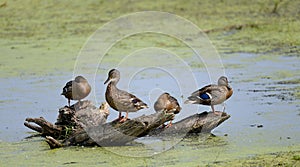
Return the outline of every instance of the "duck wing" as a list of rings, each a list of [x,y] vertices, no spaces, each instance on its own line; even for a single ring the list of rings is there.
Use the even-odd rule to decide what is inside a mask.
[[[134,95],[122,90],[119,90],[118,95],[117,105],[121,110],[125,110],[131,112],[129,111],[133,112],[144,108],[148,108],[147,104],[146,104],[141,100]]]
[[[209,85],[202,87],[202,88],[197,90],[190,95],[193,96],[200,96],[198,95],[202,94],[206,92],[210,92],[212,87],[216,86],[214,85]]]
[[[167,109],[172,112],[174,112],[174,114],[176,114],[180,112],[181,108],[177,100],[177,99],[172,96],[169,97],[169,102],[170,102],[168,107],[167,105]]]
[[[215,85],[211,84],[213,85],[208,85],[192,93],[190,97],[189,95],[187,102],[186,100],[186,103],[196,103],[206,105],[211,105],[212,101],[221,93],[218,85]]]
[[[196,98],[194,97],[198,98],[201,98],[203,100],[209,100],[210,98],[210,92],[212,91],[212,87],[215,85],[208,85],[192,93],[190,97],[189,96],[189,100],[191,98]]]

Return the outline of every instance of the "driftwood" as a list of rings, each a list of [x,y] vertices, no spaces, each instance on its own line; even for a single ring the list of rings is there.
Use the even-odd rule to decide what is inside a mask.
[[[59,110],[59,115],[55,124],[50,123],[43,118],[27,118],[24,125],[29,128],[40,133],[42,136],[46,137],[46,142],[49,144],[50,148],[55,148],[73,145],[94,146],[92,145],[105,146],[125,145],[130,142],[131,142],[137,138],[145,136],[158,136],[182,134],[209,132],[230,117],[230,116],[225,113],[219,113],[223,116],[218,116],[210,112],[205,112],[193,115],[173,124],[170,128],[164,128],[164,123],[174,119],[174,114],[170,113],[160,112],[148,115],[144,115],[127,121],[123,123],[116,121],[105,123],[109,113],[108,103],[104,103],[98,108],[93,105],[90,101],[83,101],[75,104],[70,107],[65,106]],[[30,124],[34,123],[38,125]]]
[[[169,135],[167,136],[174,135],[178,135],[196,133],[208,133],[216,127],[231,117],[225,113],[219,112],[221,116],[217,116],[212,112],[204,112],[199,114],[195,114],[175,123],[170,127],[168,128],[163,128],[155,129],[149,133],[149,136],[160,136]]]

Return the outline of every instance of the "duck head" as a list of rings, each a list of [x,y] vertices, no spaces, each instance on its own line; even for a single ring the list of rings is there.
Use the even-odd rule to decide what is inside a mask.
[[[227,86],[228,85],[228,81],[227,77],[223,76],[221,76],[218,80],[218,85],[221,86]]]
[[[111,82],[117,83],[119,81],[120,77],[120,72],[118,70],[114,69],[113,69],[109,71],[107,80],[103,83],[106,84],[110,82]]]

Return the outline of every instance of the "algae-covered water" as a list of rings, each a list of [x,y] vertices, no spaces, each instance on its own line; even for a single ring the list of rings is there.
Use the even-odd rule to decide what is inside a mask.
[[[297,1],[280,1],[278,9],[273,14],[272,10],[277,1],[261,1],[249,4],[245,1],[228,2],[218,1],[196,3],[192,1],[185,3],[180,1],[162,2],[111,1],[106,2],[82,1],[62,2],[14,1],[2,1],[0,5],[1,25],[0,100],[0,166],[168,166],[243,165],[239,160],[260,155],[281,152],[290,153],[283,159],[278,159],[281,156],[271,157],[271,165],[285,164],[290,161],[299,166],[300,134],[300,79],[298,25],[299,10]],[[183,108],[182,112],[176,116],[175,122],[195,113],[210,110],[209,106],[183,105],[183,102],[192,91],[211,82],[216,82],[216,74],[226,74],[234,91],[233,96],[227,101],[225,111],[232,116],[209,134],[205,134],[184,138],[180,137],[167,139],[145,137],[137,140],[133,144],[122,147],[71,147],[51,150],[42,137],[25,138],[35,134],[23,125],[26,117],[43,117],[52,122],[56,121],[57,109],[67,104],[67,100],[60,95],[63,85],[75,75],[79,73],[87,77],[93,88],[92,92],[87,98],[99,106],[104,100],[105,85],[103,83],[107,76],[108,70],[116,67],[122,72],[119,87],[132,92],[149,104],[150,108],[136,113],[130,113],[129,117],[134,117],[153,112],[153,102],[162,91],[167,91],[178,99]],[[146,32],[127,36],[116,42],[107,50],[99,50],[106,44],[110,44],[127,29],[133,30],[134,25],[122,24],[123,29],[104,29],[106,33],[92,45],[88,45],[97,34],[96,30],[103,25],[108,25],[115,19],[126,14],[145,10],[155,10],[172,12],[187,19],[203,29],[213,29],[235,24],[258,23],[256,27],[247,27],[241,30],[221,31],[205,36],[192,34],[192,31],[179,31],[176,37],[169,35],[189,24],[172,26],[165,31],[168,35]],[[188,44],[196,44],[196,38],[211,40],[217,49],[196,54],[197,46]],[[138,18],[149,28],[155,28],[160,19],[148,23],[146,18]],[[86,56],[100,55],[104,53],[103,58],[83,59]],[[112,110],[108,121],[115,119],[118,113]],[[258,159],[255,164],[263,164],[263,157]],[[222,110],[224,106],[220,105],[217,109]],[[88,46],[98,46],[92,49]],[[249,162],[244,165],[254,164]]]
[[[2,88],[1,111],[1,163],[11,166],[38,164],[45,166],[51,161],[51,166],[59,166],[68,164],[79,165],[114,165],[121,164],[125,166],[135,165],[140,166],[153,166],[170,165],[180,166],[184,164],[197,165],[210,164],[260,154],[282,151],[292,151],[299,150],[300,133],[299,124],[300,115],[298,95],[299,91],[298,84],[299,80],[295,77],[299,70],[297,58],[281,56],[273,60],[264,60],[252,62],[259,55],[240,53],[227,55],[223,57],[226,72],[235,91],[233,96],[226,104],[226,110],[232,117],[212,132],[215,136],[196,136],[185,139],[180,142],[181,138],[168,141],[164,141],[160,139],[144,138],[137,141],[146,145],[137,144],[132,146],[101,148],[87,148],[75,147],[50,150],[42,138],[23,139],[31,135],[30,131],[23,126],[23,122],[26,117],[37,117],[42,116],[54,123],[57,115],[57,108],[66,104],[66,100],[59,96],[65,75],[46,76],[42,79],[32,78],[5,78],[0,82],[7,87]],[[133,82],[134,92],[151,105],[151,98],[157,97],[161,90],[167,90],[172,93],[182,102],[180,95],[176,93],[176,84],[170,88],[170,84],[160,84],[161,81],[172,83],[170,78],[162,76],[145,76]],[[196,112],[193,106],[183,105],[183,111],[177,116],[175,121],[183,118]],[[133,117],[151,112],[150,109],[129,115]],[[111,111],[110,120],[117,118],[117,112]],[[103,101],[103,92],[98,92],[99,102]],[[197,76],[205,76],[205,72],[198,70]],[[269,66],[270,70],[261,71],[261,67]],[[209,107],[200,107],[199,111],[209,110]],[[153,89],[155,84],[159,84],[159,89]],[[239,62],[239,67],[235,67],[235,62]],[[274,72],[284,76],[275,76]],[[100,82],[98,87],[105,87]],[[99,82],[104,80],[103,74]],[[258,124],[264,127],[258,128]],[[155,70],[150,71],[152,75]],[[149,96],[148,91],[152,90]]]

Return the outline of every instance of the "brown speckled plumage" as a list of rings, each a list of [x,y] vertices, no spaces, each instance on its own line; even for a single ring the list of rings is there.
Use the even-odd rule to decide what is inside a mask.
[[[119,118],[121,122],[123,122],[127,120],[128,116],[128,112],[135,112],[141,109],[148,108],[147,104],[146,104],[141,100],[134,95],[127,92],[123,90],[118,89],[116,85],[120,79],[120,73],[117,69],[113,69],[109,71],[107,80],[103,84],[109,83],[108,84],[105,95],[106,100],[108,103],[114,110],[119,111]],[[121,119],[121,112],[126,112],[126,117],[123,119]]]
[[[160,95],[154,105],[155,112],[164,111],[167,113],[171,113],[178,114],[181,110],[181,108],[177,100],[168,93],[164,93]],[[170,123],[166,126],[168,127],[172,125],[172,121],[170,121]]]

